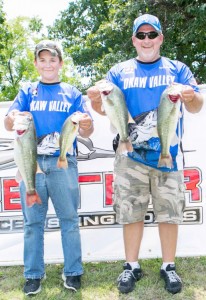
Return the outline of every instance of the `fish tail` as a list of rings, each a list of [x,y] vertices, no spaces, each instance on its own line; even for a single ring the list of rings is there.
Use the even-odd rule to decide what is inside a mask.
[[[59,157],[57,162],[57,166],[58,168],[62,168],[66,169],[68,166],[68,164],[67,159],[62,159]]]
[[[32,207],[34,204],[42,204],[42,202],[39,196],[35,190],[34,193],[30,194],[31,193],[26,193],[26,203],[28,207]]]
[[[170,152],[168,155],[164,155],[164,157],[161,153],[158,164],[158,167],[166,167],[171,169],[172,167],[173,169],[173,163],[172,158],[170,154]]]
[[[117,153],[121,155],[121,154],[129,152],[133,152],[133,148],[132,144],[130,140],[126,140],[128,141],[120,141],[117,149]]]

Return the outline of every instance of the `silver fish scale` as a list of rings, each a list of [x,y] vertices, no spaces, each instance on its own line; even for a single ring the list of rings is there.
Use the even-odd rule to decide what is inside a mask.
[[[181,103],[179,99],[176,103],[171,102],[168,97],[168,89],[170,88],[171,91],[171,87],[170,87],[164,91],[161,97],[161,101],[159,107],[158,106],[157,119],[157,129],[161,144],[161,152],[162,156],[166,156],[169,155],[169,151],[172,140],[175,135],[179,116],[180,112],[180,107]],[[177,85],[177,95],[181,86]],[[172,91],[174,92],[175,87]]]
[[[31,119],[27,129],[24,134],[20,135],[17,135],[17,136],[14,141],[14,160],[18,168],[26,187],[26,189],[28,193],[32,193],[35,189],[35,177],[37,166],[37,145],[36,134],[33,121]]]
[[[71,119],[73,117],[71,116],[67,118],[64,123],[62,129],[59,142],[60,144],[60,159],[65,160],[66,158],[67,152],[70,150],[77,135],[79,126],[78,123],[76,124],[73,123]]]
[[[128,140],[128,109],[127,109],[124,96],[122,92],[117,86],[113,84],[113,88],[111,92],[107,95],[104,95],[101,93],[103,104],[106,114],[110,120],[110,121],[114,127],[115,127],[118,132],[120,136],[120,140],[124,142]]]

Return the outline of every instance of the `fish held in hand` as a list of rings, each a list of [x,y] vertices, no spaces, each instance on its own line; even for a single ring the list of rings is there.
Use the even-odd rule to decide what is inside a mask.
[[[165,89],[161,96],[160,104],[158,108],[157,115],[157,129],[160,140],[161,146],[161,152],[158,164],[158,167],[162,167],[173,168],[173,163],[172,158],[170,152],[170,148],[172,141],[175,136],[177,127],[178,120],[180,115],[180,109],[181,103],[180,99],[182,88],[183,90],[183,85],[177,83],[173,83]]]
[[[111,82],[105,79],[99,81],[95,84],[98,88],[100,92],[103,106],[103,108],[111,123],[116,129],[119,134],[120,138],[119,143],[117,150],[119,154],[125,153],[133,151],[133,147],[128,134],[128,129],[129,115],[125,100],[124,94],[122,92],[120,88]]]
[[[14,123],[13,129],[15,130],[14,149],[14,160],[18,168],[17,178],[19,176],[24,181],[26,189],[26,204],[30,207],[34,205],[35,203],[40,204],[42,203],[40,198],[37,193],[35,187],[35,179],[37,168],[37,146],[36,133],[33,120],[31,115],[29,114],[18,113],[15,118]]]
[[[80,112],[75,112],[65,120],[65,121],[62,128],[59,140],[60,152],[60,154],[57,163],[57,167],[60,168],[67,168],[68,166],[67,157],[66,157],[68,152],[72,149],[73,145],[73,143],[78,133],[80,119],[81,121],[84,117],[84,114]]]

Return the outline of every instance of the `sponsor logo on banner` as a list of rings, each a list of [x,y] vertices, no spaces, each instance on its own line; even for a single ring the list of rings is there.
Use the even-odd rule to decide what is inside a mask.
[[[80,190],[79,223],[81,229],[109,227],[117,227],[121,226],[116,222],[116,216],[112,209],[113,199],[113,172],[94,172],[96,173],[79,174],[79,180]],[[10,233],[23,232],[23,217],[21,213],[21,205],[20,200],[19,187],[14,177],[6,177],[1,179],[0,225],[0,233]],[[184,211],[183,225],[202,224],[203,209],[201,205],[202,201],[202,193],[200,185],[202,178],[200,169],[196,168],[186,168],[184,171],[184,179],[186,187],[186,207]],[[59,230],[59,221],[55,214],[48,212],[45,225],[45,231],[50,231]],[[88,212],[83,208],[88,206],[83,203],[88,201],[87,188],[92,189],[93,185],[98,185],[102,193],[96,194],[96,197],[92,198],[93,203],[95,202],[95,209],[93,212],[92,209],[93,205],[90,204]],[[156,226],[152,203],[150,203],[145,219],[145,226]]]

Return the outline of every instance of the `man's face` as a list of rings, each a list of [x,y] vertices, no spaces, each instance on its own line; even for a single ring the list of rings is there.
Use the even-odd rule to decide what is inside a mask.
[[[156,37],[157,38],[151,39],[147,36],[143,39],[138,39],[137,37],[133,36],[132,37],[133,44],[136,49],[138,55],[138,59],[141,61],[146,62],[152,62],[158,59],[160,55],[160,46],[162,45],[163,41],[163,34],[161,34]],[[146,33],[150,32],[154,32],[156,30],[150,25],[145,24],[147,25],[143,25],[139,28],[138,32],[142,32]]]
[[[54,83],[59,81],[59,71],[61,68],[63,64],[62,60],[61,62],[58,56],[52,56],[52,55],[49,51],[45,50],[44,50],[40,52],[39,55],[34,62],[37,70],[41,77],[41,81],[47,83]]]

